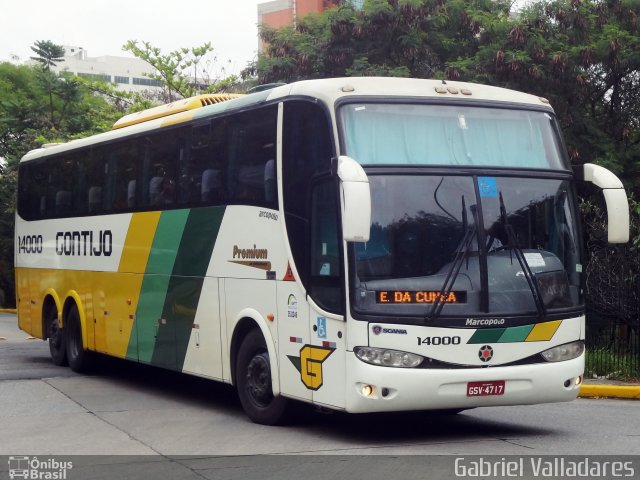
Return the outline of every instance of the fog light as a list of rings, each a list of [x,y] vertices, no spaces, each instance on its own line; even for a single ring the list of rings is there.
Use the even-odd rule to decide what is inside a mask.
[[[374,389],[371,385],[365,384],[363,384],[361,388],[361,394],[366,397],[368,397],[372,395],[374,391]]]
[[[575,385],[578,386],[582,384],[583,378],[582,376],[577,376],[579,377],[576,377],[575,381]]]

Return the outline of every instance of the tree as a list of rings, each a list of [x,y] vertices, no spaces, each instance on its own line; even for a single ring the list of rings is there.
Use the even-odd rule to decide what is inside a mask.
[[[7,306],[11,307],[15,306],[13,250],[15,198],[16,173],[15,169],[9,169],[4,165],[0,164],[0,306]]]
[[[217,61],[216,57],[212,55],[214,50],[209,42],[199,47],[183,48],[164,55],[159,48],[153,46],[148,42],[139,42],[135,40],[130,40],[123,46],[123,50],[127,51],[151,65],[157,73],[146,75],[150,78],[157,80],[162,84],[165,94],[163,99],[165,103],[203,93],[215,93],[227,91],[239,81],[235,75],[225,76],[224,68],[218,73],[212,71]]]
[[[619,174],[629,188],[640,194],[640,74],[639,2],[630,0],[575,0],[531,1],[517,16],[512,13],[513,1],[507,0],[365,0],[363,9],[355,9],[348,3],[299,19],[296,26],[276,29],[261,25],[260,35],[267,45],[266,50],[242,73],[246,78],[255,75],[264,83],[327,77],[361,75],[408,76],[419,78],[438,78],[486,83],[528,92],[550,99],[566,135],[568,150],[574,163],[596,162]]]
[[[35,42],[31,49],[36,55],[35,57],[29,57],[33,60],[39,63],[44,71],[49,71],[51,67],[56,66],[58,62],[62,61],[65,53],[64,47],[55,44],[49,40],[45,41],[41,40]]]
[[[13,231],[18,160],[26,153],[46,143],[64,141],[87,136],[108,130],[120,115],[116,109],[101,96],[89,90],[73,77],[26,66],[18,66],[8,63],[0,63],[0,306],[15,306],[13,271]],[[43,84],[43,74],[47,75],[47,85]]]
[[[569,152],[574,163],[595,162],[611,169],[625,179],[627,186],[637,190],[640,185],[640,100],[636,93],[640,85],[640,40],[638,33],[639,3],[622,0],[559,0],[530,3],[517,18],[499,22],[494,19],[481,19],[478,26],[479,42],[474,52],[465,58],[447,60],[447,78],[462,78],[514,88],[547,97],[551,100],[567,137]]]

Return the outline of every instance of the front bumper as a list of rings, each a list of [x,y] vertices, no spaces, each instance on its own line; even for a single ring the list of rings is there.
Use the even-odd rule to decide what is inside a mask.
[[[578,358],[562,362],[500,367],[457,369],[443,369],[397,368],[374,366],[358,360],[353,352],[347,352],[347,364],[346,410],[353,413],[440,409],[459,409],[489,406],[519,405],[571,401],[577,397],[581,386],[576,381],[576,377],[582,377],[584,370],[584,353]],[[467,397],[467,382],[505,381],[504,395]],[[372,393],[366,397],[362,392],[365,385],[373,386]]]

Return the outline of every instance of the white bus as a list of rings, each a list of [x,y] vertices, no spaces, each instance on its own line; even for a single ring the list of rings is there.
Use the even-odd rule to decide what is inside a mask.
[[[96,352],[235,384],[245,413],[255,422],[273,424],[280,420],[290,399],[351,413],[435,409],[459,410],[484,406],[566,401],[576,398],[583,375],[585,335],[582,248],[574,184],[584,179],[602,188],[608,205],[610,242],[625,242],[628,237],[628,205],[622,183],[609,171],[589,163],[580,169],[579,180],[570,167],[553,110],[543,98],[488,86],[429,80],[377,78],[343,78],[299,82],[237,98],[197,97],[122,118],[109,133],[31,151],[20,162],[15,244],[19,326],[29,334],[48,340],[53,362],[82,371]]]

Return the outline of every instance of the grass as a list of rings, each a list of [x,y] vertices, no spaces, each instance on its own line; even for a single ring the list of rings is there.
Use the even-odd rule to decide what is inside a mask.
[[[621,353],[613,351],[605,347],[596,347],[587,350],[585,360],[585,378],[604,378],[612,380],[630,381],[633,380],[637,381],[640,376],[640,354]]]

